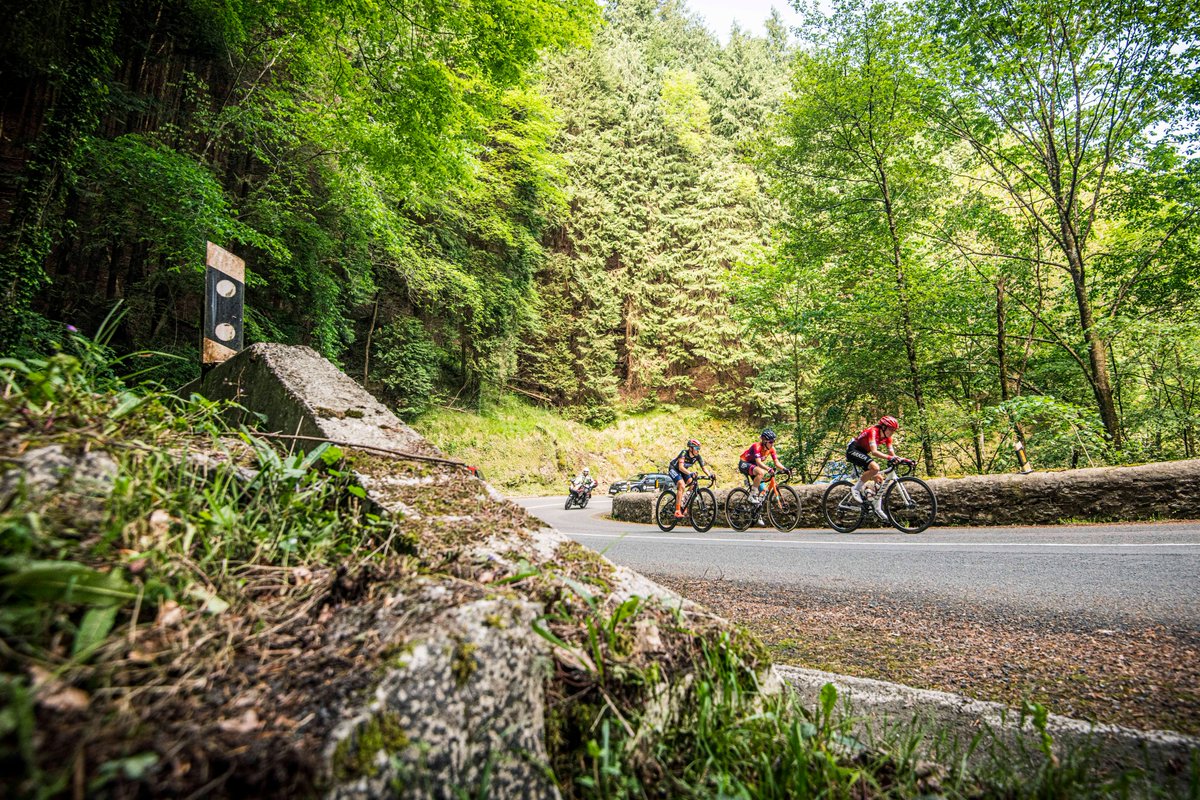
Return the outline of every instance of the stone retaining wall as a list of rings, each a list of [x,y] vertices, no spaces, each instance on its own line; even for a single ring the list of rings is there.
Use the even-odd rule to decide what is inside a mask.
[[[1125,467],[1106,467],[1042,473],[974,476],[953,479],[941,478],[928,480],[939,502],[935,526],[1003,525],[1040,525],[1079,521],[1130,521],[1160,519],[1192,519],[1200,517],[1200,459]],[[656,494],[625,494],[614,497],[613,517],[620,520],[652,523]],[[827,484],[795,485],[801,501],[800,527],[826,527],[819,505]],[[729,489],[714,490],[720,507],[717,524],[725,527],[724,501]]]

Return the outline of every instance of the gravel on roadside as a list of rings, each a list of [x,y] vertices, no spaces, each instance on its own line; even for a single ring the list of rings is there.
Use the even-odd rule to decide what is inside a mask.
[[[1145,730],[1165,730],[1200,735],[1200,631],[1172,629],[1154,623],[1128,619],[1117,624],[1074,614],[1058,616],[897,594],[864,596],[834,589],[798,589],[758,583],[652,575],[648,576],[758,634],[779,663],[908,685],[1018,706],[1023,699],[1039,702],[1058,715]]]

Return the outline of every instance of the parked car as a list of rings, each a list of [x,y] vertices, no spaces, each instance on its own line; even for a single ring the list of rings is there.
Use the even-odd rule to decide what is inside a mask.
[[[635,477],[616,481],[611,484],[608,491],[612,495],[627,491],[647,492],[670,486],[672,482],[668,474],[659,472],[640,473]]]
[[[668,474],[660,472],[653,472],[649,473],[644,473],[639,475],[639,480],[630,486],[630,491],[647,492],[656,491],[663,488],[667,488],[673,485],[673,482]]]
[[[608,489],[608,494],[613,495],[630,490],[629,489],[631,484],[639,480],[639,476],[634,478],[622,479],[613,482]]]
[[[849,477],[853,475],[853,468],[847,461],[831,461],[826,463],[821,473],[812,483],[819,484],[832,483],[845,477]]]

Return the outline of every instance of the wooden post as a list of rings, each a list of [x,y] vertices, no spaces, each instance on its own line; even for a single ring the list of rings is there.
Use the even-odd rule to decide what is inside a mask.
[[[211,242],[207,242],[206,265],[206,295],[201,367],[203,371],[230,358],[242,349],[244,328],[245,261]]]

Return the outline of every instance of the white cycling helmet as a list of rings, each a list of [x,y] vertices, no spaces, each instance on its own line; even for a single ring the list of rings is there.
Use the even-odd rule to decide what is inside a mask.
[[[589,473],[589,469],[588,467],[584,467],[582,471],[583,475],[588,475]]]

